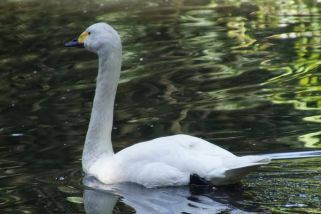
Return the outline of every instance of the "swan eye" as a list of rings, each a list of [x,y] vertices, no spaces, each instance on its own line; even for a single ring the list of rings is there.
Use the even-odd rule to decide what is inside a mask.
[[[92,32],[88,32],[88,35],[92,34],[90,33]]]

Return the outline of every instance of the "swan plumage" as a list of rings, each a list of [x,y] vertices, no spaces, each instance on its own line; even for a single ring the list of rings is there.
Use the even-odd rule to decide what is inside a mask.
[[[114,101],[121,68],[121,41],[117,32],[109,25],[105,23],[98,23],[89,27],[80,35],[78,39],[65,44],[68,46],[83,46],[88,50],[97,54],[99,58],[99,67],[94,102],[82,158],[82,163],[84,172],[95,177],[100,181],[106,184],[129,182],[137,183],[147,187],[178,186],[189,184],[191,175],[195,174],[206,180],[214,185],[222,185],[234,183],[238,181],[251,171],[261,165],[268,164],[270,160],[267,156],[247,156],[239,157],[222,148],[197,137],[182,134],[158,138],[148,141],[135,144],[116,153],[113,153],[111,137]]]

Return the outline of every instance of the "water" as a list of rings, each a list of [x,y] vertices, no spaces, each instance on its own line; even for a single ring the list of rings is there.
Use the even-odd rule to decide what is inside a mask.
[[[275,1],[209,1],[157,0],[149,1],[59,0],[51,1],[23,0],[1,0],[0,5],[0,47],[0,173],[0,210],[4,213],[88,213],[137,213],[238,213],[242,212],[281,213],[321,213],[320,173],[321,158],[316,157],[275,161],[251,174],[238,186],[201,190],[190,190],[186,187],[160,190],[148,190],[135,186],[125,187],[112,191],[97,191],[83,187],[80,158],[93,98],[97,65],[96,56],[81,49],[65,49],[62,44],[80,33],[90,24],[100,21],[107,21],[119,31],[123,39],[124,63],[117,97],[113,138],[116,151],[140,141],[175,133],[185,133],[201,137],[240,155],[315,150],[320,149],[321,94],[320,83],[320,22],[321,16],[320,3],[311,0]]]

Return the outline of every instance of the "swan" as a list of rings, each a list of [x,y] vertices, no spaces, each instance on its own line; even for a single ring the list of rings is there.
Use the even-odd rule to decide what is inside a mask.
[[[121,69],[122,53],[121,39],[117,32],[109,25],[105,23],[97,23],[88,27],[78,38],[66,43],[65,46],[70,47],[82,47],[98,55],[99,61],[99,66],[93,103],[88,130],[86,135],[82,158],[82,167],[84,172],[88,175],[93,176],[101,182],[105,184],[127,183],[127,182],[140,184],[148,188],[171,186],[180,186],[192,184],[200,184],[223,185],[232,184],[237,182],[247,174],[261,165],[268,164],[271,159],[267,156],[254,155],[239,157],[222,148],[197,137],[181,134],[171,136],[161,137],[148,141],[135,144],[116,153],[113,150],[111,136],[113,121],[114,102]]]

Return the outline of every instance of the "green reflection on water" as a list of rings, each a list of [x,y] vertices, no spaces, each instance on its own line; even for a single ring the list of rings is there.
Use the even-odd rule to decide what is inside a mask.
[[[320,148],[320,53],[320,3],[312,0],[274,1],[216,1],[212,0],[192,1],[177,0],[173,1],[76,1],[29,1],[0,1],[1,36],[0,43],[0,101],[1,107],[0,126],[0,151],[1,185],[0,208],[12,214],[21,209],[24,213],[43,212],[60,213],[65,210],[72,212],[85,212],[81,203],[82,188],[79,184],[81,150],[91,108],[97,66],[96,57],[82,50],[66,50],[61,44],[82,32],[85,27],[97,21],[107,21],[121,33],[124,45],[124,64],[117,99],[114,130],[115,148],[119,150],[136,142],[170,134],[183,132],[202,137],[239,154],[248,153],[263,153],[311,148]],[[320,205],[319,177],[319,159],[276,162],[244,180],[240,195],[229,193],[227,203],[249,211],[294,212],[318,213]],[[116,205],[116,213],[134,212],[121,202]]]

